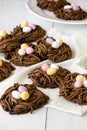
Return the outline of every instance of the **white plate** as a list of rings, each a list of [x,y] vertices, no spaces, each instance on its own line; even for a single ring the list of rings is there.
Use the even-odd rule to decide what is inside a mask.
[[[37,4],[36,0],[27,0],[26,2],[26,6],[29,10],[30,11],[36,15],[48,21],[53,22],[59,23],[70,24],[87,24],[87,19],[83,20],[78,20],[80,21],[76,20],[74,21],[72,20],[67,20],[69,21],[65,20],[62,20],[57,18],[52,12],[45,10],[43,10],[38,7],[37,8]],[[75,3],[79,5],[86,11],[87,11],[87,0],[80,0],[82,1],[78,0],[69,0],[67,1]]]

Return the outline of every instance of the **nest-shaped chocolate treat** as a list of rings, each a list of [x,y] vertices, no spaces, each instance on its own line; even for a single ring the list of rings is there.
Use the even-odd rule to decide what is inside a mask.
[[[55,62],[61,62],[69,59],[72,58],[72,51],[69,45],[68,45],[62,41],[61,40],[59,41],[55,41],[55,39],[50,37],[45,37],[47,38],[44,38],[38,41],[37,43],[36,50],[39,56],[45,60],[45,59],[49,59]]]
[[[23,23],[22,24],[22,28],[21,25],[17,26],[16,25],[16,29],[15,27],[12,32],[10,33],[12,34],[7,34],[7,35],[3,37],[5,38],[2,37],[0,41],[0,52],[5,52],[10,51],[16,48],[22,44],[20,43],[32,42],[37,40],[44,36],[46,33],[46,31],[41,27],[37,25],[32,24],[31,23],[29,27],[28,24],[24,24],[27,22]],[[33,27],[30,27],[31,26]]]
[[[63,83],[60,88],[60,96],[62,96],[69,101],[72,102],[76,103],[80,105],[87,105],[87,75],[81,75],[77,73],[70,73],[72,74],[68,74],[64,79]]]
[[[76,10],[72,9],[74,8],[65,8],[63,7],[59,9],[55,11],[54,10],[54,14],[59,18],[65,20],[82,20],[86,18],[87,18],[87,12],[86,12],[79,7],[78,8],[80,9]],[[71,6],[70,4],[69,6]]]
[[[10,76],[11,72],[16,69],[15,68],[11,63],[10,63],[0,59],[0,82]]]
[[[40,108],[44,105],[48,103],[49,97],[39,90],[33,85],[27,85],[29,84],[21,85],[23,84],[19,85],[17,82],[16,84],[5,91],[5,92],[2,96],[0,100],[0,103],[2,107],[5,111],[9,112],[9,114],[22,114],[30,112],[32,113],[35,110]]]
[[[67,4],[69,3],[65,0],[60,0],[56,1],[52,0],[54,1],[50,0],[52,1],[48,0],[37,0],[37,6],[38,6],[42,9],[46,9],[50,11],[54,11],[62,7]]]
[[[55,65],[51,65],[43,64],[41,68],[37,68],[33,70],[28,74],[28,78],[30,78],[33,82],[33,83],[39,87],[46,88],[56,88],[60,87],[62,83],[65,76],[71,72],[66,69],[59,66],[58,70],[55,71],[56,68],[54,68],[50,67]],[[45,67],[45,71],[44,69]]]
[[[25,44],[25,43],[20,46],[26,46],[24,47],[29,46],[27,50],[27,47],[24,51],[24,49],[19,49],[22,47],[19,47],[9,52],[6,52],[5,57],[6,59],[11,61],[14,65],[19,66],[28,66],[41,62],[43,59],[40,58],[37,53],[35,49],[35,45],[31,44]]]

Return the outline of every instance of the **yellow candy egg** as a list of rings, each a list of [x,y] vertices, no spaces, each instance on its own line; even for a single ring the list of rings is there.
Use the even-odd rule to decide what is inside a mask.
[[[7,32],[5,31],[1,31],[0,33],[0,37],[5,37],[7,34]]]
[[[21,94],[21,96],[22,100],[26,100],[29,99],[29,93],[27,91],[23,91]]]
[[[21,24],[21,28],[23,28],[27,26],[28,26],[29,22],[28,24],[28,21],[22,21]]]
[[[86,79],[83,75],[79,75],[76,77],[76,81],[81,81],[82,82],[86,80]]]
[[[62,39],[58,39],[58,42],[60,46],[64,43],[63,42]]]
[[[0,66],[2,66],[2,60],[0,58]]]
[[[22,49],[26,50],[29,46],[25,43],[24,42],[21,46],[21,50]]]
[[[51,76],[55,74],[56,74],[57,70],[58,69],[52,68],[48,68],[47,73],[47,74]]]

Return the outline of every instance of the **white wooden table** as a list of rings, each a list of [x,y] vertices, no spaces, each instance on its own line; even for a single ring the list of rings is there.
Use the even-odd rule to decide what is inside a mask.
[[[13,122],[11,125],[10,121],[7,126],[6,121],[6,119],[4,122],[0,122],[0,130],[25,130],[23,129],[30,130],[87,130],[87,113],[86,115],[81,117],[71,114],[70,114],[60,111],[48,108],[43,108],[41,109],[36,111],[32,114],[28,114],[24,116],[24,124],[21,124],[21,117],[20,120],[20,124],[17,123],[17,118],[15,117],[13,118]],[[10,31],[16,25],[20,24],[21,21],[26,20],[30,21],[36,24],[40,24],[43,27],[48,30],[52,28],[53,27],[57,28],[58,30],[62,32],[70,35],[71,34],[76,31],[82,32],[82,33],[86,34],[87,32],[87,25],[72,25],[56,24],[49,22],[43,20],[38,17],[37,17],[29,12],[26,8],[25,5],[25,0],[0,0],[0,30],[6,30]],[[1,115],[0,118],[2,118]],[[9,116],[8,117],[9,119]]]

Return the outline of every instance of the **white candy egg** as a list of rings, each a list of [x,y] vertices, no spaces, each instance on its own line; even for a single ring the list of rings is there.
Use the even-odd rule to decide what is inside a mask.
[[[56,41],[52,43],[52,47],[56,49],[59,48],[60,44],[59,46],[59,43]]]
[[[70,5],[66,5],[65,4],[64,9],[71,9],[73,7]]]
[[[23,49],[19,49],[18,52],[19,55],[22,56],[26,54],[26,51]]]
[[[12,96],[16,99],[20,99],[21,97],[20,93],[18,91],[14,90],[13,92],[12,90]]]
[[[87,88],[87,80],[86,80],[84,81],[83,82],[83,86]]]
[[[60,67],[55,64],[51,64],[50,67],[50,68],[54,68],[58,70],[59,68]]]
[[[29,27],[24,27],[23,30],[23,32],[30,32],[32,29]]]

